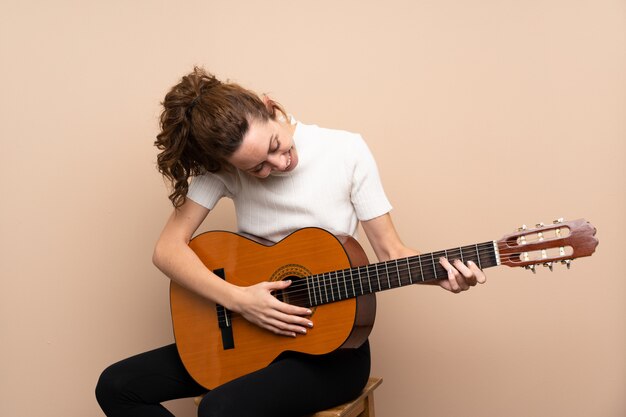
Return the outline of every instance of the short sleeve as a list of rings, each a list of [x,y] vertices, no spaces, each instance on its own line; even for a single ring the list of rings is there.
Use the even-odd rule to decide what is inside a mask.
[[[369,220],[387,213],[392,209],[392,207],[384,191],[376,163],[370,151],[362,137],[359,135],[355,135],[354,152],[355,157],[351,190],[351,200],[359,220],[364,221]]]
[[[232,194],[229,189],[224,178],[212,173],[206,173],[192,178],[187,195],[187,198],[209,209],[213,209],[219,200],[223,197],[232,197]]]

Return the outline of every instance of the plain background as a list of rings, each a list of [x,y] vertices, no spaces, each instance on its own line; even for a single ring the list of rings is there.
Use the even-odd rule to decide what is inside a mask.
[[[157,121],[163,94],[196,64],[280,101],[300,121],[362,133],[376,157],[400,233],[407,244],[425,252],[502,237],[520,225],[585,217],[598,228],[599,246],[595,256],[575,262],[570,272],[560,265],[551,273],[543,267],[538,273],[504,267],[488,270],[488,284],[457,296],[434,287],[414,287],[380,294],[377,322],[372,335],[373,374],[385,377],[375,399],[379,416],[555,417],[620,417],[626,415],[626,286],[622,254],[625,228],[626,96],[626,4],[623,0],[341,1],[0,1],[1,86],[0,324],[0,416],[101,416],[92,391],[101,370],[115,360],[171,342],[167,280],[151,264],[152,247],[170,210],[166,188],[155,168]],[[223,202],[202,229],[235,229],[231,203]],[[183,417],[196,412],[189,399],[168,404]]]

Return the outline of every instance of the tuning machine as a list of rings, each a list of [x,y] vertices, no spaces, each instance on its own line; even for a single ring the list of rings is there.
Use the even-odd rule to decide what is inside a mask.
[[[528,270],[530,270],[534,273],[532,274],[536,274],[536,265],[534,264],[530,265],[526,265],[524,268]]]
[[[543,264],[543,266],[549,268],[549,269],[552,273],[553,269],[553,262],[547,262]]]
[[[561,263],[566,265],[568,270],[569,269],[570,269],[572,261],[571,259],[566,259],[568,260],[562,260]]]

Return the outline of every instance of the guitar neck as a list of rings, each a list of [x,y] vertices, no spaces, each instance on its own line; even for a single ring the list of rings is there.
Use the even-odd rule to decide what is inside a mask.
[[[294,304],[310,307],[326,304],[377,292],[424,282],[447,278],[447,272],[439,263],[439,258],[458,259],[465,263],[470,260],[482,269],[500,265],[496,241],[489,241],[482,243],[377,263],[358,267],[312,275],[301,280],[297,280],[285,291]]]

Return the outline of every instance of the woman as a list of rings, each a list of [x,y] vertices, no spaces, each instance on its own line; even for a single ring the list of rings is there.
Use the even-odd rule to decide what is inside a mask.
[[[239,231],[277,242],[300,227],[317,226],[337,234],[354,235],[360,221],[379,261],[415,255],[415,251],[404,246],[394,228],[389,212],[391,207],[384,193],[374,160],[360,135],[303,124],[290,119],[278,103],[231,83],[224,83],[197,67],[166,94],[160,131],[155,144],[161,151],[158,157],[158,169],[172,184],[173,191],[169,197],[175,207],[155,247],[153,261],[169,278],[238,314],[267,331],[286,337],[296,337],[314,326],[308,309],[281,302],[271,294],[290,285],[288,281],[264,282],[247,287],[238,287],[218,277],[206,268],[188,245],[194,233],[221,197],[229,197],[235,201]],[[199,406],[199,416],[291,416],[301,416],[342,403],[357,396],[368,380],[370,363],[369,346],[366,342],[358,349],[345,349],[319,356],[291,353],[282,354],[268,367],[225,384],[207,393]],[[96,392],[99,403],[108,416],[172,416],[160,403],[167,400],[200,395],[207,392],[186,373],[173,344],[122,361],[106,369],[100,379]],[[448,271],[448,278],[437,283],[445,289],[457,293],[486,280],[483,272],[473,263],[464,264],[458,260],[450,261],[442,258],[440,262]]]

